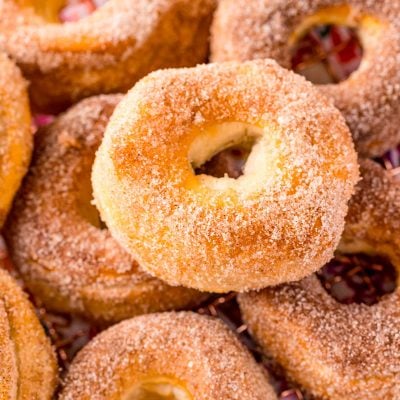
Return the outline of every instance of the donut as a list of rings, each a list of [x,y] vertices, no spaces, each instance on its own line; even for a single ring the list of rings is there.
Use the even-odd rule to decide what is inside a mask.
[[[145,270],[169,283],[214,292],[243,291],[299,279],[317,270],[331,258],[342,233],[348,202],[358,179],[358,164],[348,128],[337,109],[303,78],[278,66],[273,60],[203,65],[192,69],[176,69],[154,72],[138,83],[121,102],[112,116],[94,164],[92,178],[96,204],[105,222],[119,243],[137,258]],[[213,157],[238,146],[247,159],[238,177],[231,171],[224,173],[215,164],[227,164],[226,159],[214,164]],[[235,170],[241,164],[232,159]]]
[[[27,93],[26,84],[17,68],[8,58],[5,54],[0,52],[0,67],[2,72],[0,74],[0,189],[0,228],[2,227],[10,207],[15,194],[28,167],[32,149],[32,137],[29,106]]]
[[[297,44],[312,27],[339,25],[351,28],[357,33],[363,49],[363,57],[358,70],[351,74],[349,78],[337,84],[319,85],[320,90],[326,95],[330,96],[343,114],[355,140],[356,148],[360,155],[366,157],[380,156],[387,150],[400,142],[400,133],[398,129],[400,122],[400,60],[398,56],[400,52],[400,3],[389,0],[370,1],[366,0],[312,0],[308,1],[286,0],[279,1],[259,0],[221,0],[213,23],[211,44],[212,60],[217,62],[230,61],[241,61],[262,58],[273,58],[281,65],[287,68],[291,67],[293,52]]]
[[[138,80],[151,71],[161,68],[169,67],[190,66],[205,61],[208,51],[209,27],[215,4],[215,0],[110,0],[92,14],[78,21],[62,24],[58,23],[58,12],[63,4],[63,0],[48,0],[44,2],[39,0],[3,0],[0,5],[0,44],[15,60],[31,83],[30,92],[33,102],[37,109],[46,111],[63,109],[68,105],[90,95],[126,91]]]
[[[122,322],[99,335],[80,352],[73,362],[59,400],[76,400],[93,399],[100,400],[127,399],[216,400],[276,400],[277,398],[260,367],[236,337],[221,321],[193,313],[182,313],[147,314]]]
[[[91,319],[109,322],[118,321],[138,314],[193,306],[202,301],[206,295],[189,289],[169,286],[143,272],[136,261],[119,246],[102,223],[95,208],[91,204],[92,197],[90,180],[91,168],[96,150],[102,139],[105,127],[114,108],[121,98],[118,94],[86,99],[58,118],[54,123],[37,134],[33,159],[30,171],[17,198],[4,232],[12,260],[30,292],[40,299],[48,309],[61,312],[81,313]]]
[[[17,284],[6,271],[0,268],[0,391],[0,399],[36,399],[51,400],[57,383],[57,366],[53,350],[39,322],[31,305]]]
[[[400,267],[400,187],[391,174],[373,161],[362,161],[362,179],[351,202],[345,230],[337,255],[337,260],[344,256],[351,260],[355,269],[365,268],[368,259],[374,269],[381,270],[390,266],[394,272],[394,285],[389,281],[382,283],[383,288],[389,284],[390,290],[385,294],[377,292],[376,302],[355,302],[351,304],[343,304],[329,295],[315,274],[297,283],[284,285],[259,292],[240,295],[239,300],[244,319],[251,332],[265,352],[273,356],[286,370],[289,376],[315,395],[325,399],[337,400],[374,399],[396,400],[400,392],[400,336],[398,330],[400,319],[399,309],[400,303],[399,275]]]

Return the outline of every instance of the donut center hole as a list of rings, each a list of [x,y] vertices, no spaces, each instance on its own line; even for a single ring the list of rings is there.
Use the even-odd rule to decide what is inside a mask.
[[[335,84],[347,80],[359,67],[361,63],[363,54],[363,48],[356,29],[343,25],[323,24],[314,26],[304,34],[296,44],[292,51],[291,66],[293,70],[315,84]]]
[[[390,150],[385,154],[381,157],[375,159],[378,163],[384,167],[396,180],[400,181],[400,143],[398,146]]]
[[[205,175],[216,178],[226,178],[237,179],[246,174],[247,162],[251,156],[260,135],[259,128],[253,127],[249,125],[240,123],[227,123],[211,128],[210,127],[211,135],[202,136],[193,146],[191,152],[191,165],[195,175]]]
[[[315,84],[335,84],[346,80],[360,67],[364,51],[361,33],[372,25],[376,25],[377,21],[367,15],[361,16],[348,5],[340,5],[322,9],[304,19],[293,32],[289,41],[289,47],[291,51],[291,66],[293,70]]]
[[[91,181],[90,167],[87,168],[84,168],[85,172],[84,172],[76,179],[79,184],[77,198],[77,204],[78,210],[81,216],[88,222],[93,226],[97,228],[102,230],[108,228],[101,219],[99,213],[97,209],[93,204],[93,191]]]
[[[107,2],[109,0],[52,0],[48,1],[38,0],[20,0],[21,6],[33,6],[34,12],[48,22],[53,23],[58,23],[75,22],[87,17]]]
[[[344,304],[361,304],[372,305],[378,303],[383,296],[393,293],[396,289],[398,276],[397,271],[388,258],[381,256],[373,256],[361,253],[356,254],[346,254],[338,255],[321,269],[317,274],[320,281],[327,292],[338,302]]]
[[[194,169],[197,176],[202,174],[212,176],[218,178],[228,177],[230,178],[237,179],[244,174],[246,163],[251,152],[255,142],[254,138],[250,138],[246,141],[232,146],[219,152],[210,159],[200,166]]]
[[[138,386],[130,393],[128,395],[124,400],[192,400],[193,398],[187,390],[183,387],[174,383],[169,382],[169,380],[162,380],[160,381],[157,380],[153,381],[147,381],[142,383]]]

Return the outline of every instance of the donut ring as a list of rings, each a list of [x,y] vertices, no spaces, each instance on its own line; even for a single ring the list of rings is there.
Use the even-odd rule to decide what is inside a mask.
[[[119,242],[139,260],[144,269],[173,285],[180,284],[202,290],[215,292],[242,291],[299,279],[317,270],[331,258],[342,231],[348,202],[358,178],[358,165],[349,132],[340,113],[303,78],[281,68],[273,60],[243,63],[214,64],[188,69],[159,71],[146,77],[123,99],[114,113],[95,161],[92,178],[96,202],[102,216]],[[228,146],[251,138],[255,141],[242,176],[236,180],[228,177],[218,178],[206,174],[195,175],[194,169]]]
[[[400,4],[389,0],[370,1],[366,0],[313,0],[305,2],[294,0],[273,1],[267,0],[254,1],[244,0],[220,0],[212,30],[212,61],[241,61],[262,58],[272,58],[288,69],[291,65],[291,48],[311,27],[320,24],[338,24],[357,28],[364,50],[364,55],[360,68],[346,80],[336,85],[320,85],[321,91],[332,98],[337,106],[343,113],[353,135],[358,152],[364,156],[379,156],[400,142],[400,100],[400,25],[399,20]]]
[[[112,238],[108,230],[101,228],[97,211],[90,205],[91,195],[90,174],[95,152],[102,139],[104,130],[110,115],[121,97],[109,95],[88,99],[75,106],[53,124],[38,133],[32,166],[13,208],[5,233],[12,259],[22,276],[29,290],[44,302],[49,309],[62,312],[79,312],[91,318],[112,322],[143,313],[195,306],[205,298],[205,294],[179,287],[170,287],[142,272],[137,264]]]
[[[28,167],[32,149],[32,136],[29,106],[26,88],[26,84],[17,68],[7,57],[4,53],[0,53],[0,125],[0,228],[2,227],[12,202],[14,196]]]
[[[61,108],[73,103],[82,98],[95,94],[126,91],[139,79],[151,71],[161,68],[169,67],[190,66],[205,61],[208,50],[209,27],[215,4],[215,0],[111,0],[88,17],[74,23],[56,24],[57,14],[63,2],[59,0],[3,0],[0,6],[0,43],[18,64],[31,82],[30,90],[33,101],[37,107],[44,110]]]
[[[0,268],[0,388],[0,399],[37,399],[50,400],[57,384],[57,367],[54,352],[39,322],[31,305],[17,284],[6,271]]]
[[[259,344],[285,368],[290,376],[315,395],[332,400],[357,399],[374,400],[379,399],[396,400],[400,392],[400,339],[398,328],[400,321],[400,289],[386,296],[377,304],[370,306],[359,304],[346,305],[336,302],[323,288],[315,275],[296,283],[240,296],[239,301],[244,318]],[[371,160],[362,163],[362,180],[350,205],[350,210],[340,250],[345,253],[379,254],[389,258],[396,269],[400,272],[400,184],[395,182],[388,172]]]
[[[141,316],[121,323],[100,334],[79,353],[71,367],[59,400],[81,400],[88,399],[105,400],[130,399],[135,400],[153,398],[162,399],[195,400],[277,400],[276,396],[259,366],[235,336],[221,321],[193,313],[166,313]],[[92,374],[96,369],[96,377]]]

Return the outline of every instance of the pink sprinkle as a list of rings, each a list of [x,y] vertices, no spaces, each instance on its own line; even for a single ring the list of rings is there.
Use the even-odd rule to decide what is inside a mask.
[[[282,393],[280,399],[281,400],[303,400],[303,397],[300,391],[299,391],[295,389],[291,390],[288,390]]]
[[[41,127],[46,126],[53,122],[55,118],[55,116],[54,115],[44,114],[38,114],[34,115],[34,123],[36,126],[37,127]]]
[[[74,22],[79,20],[88,16],[96,10],[96,6],[93,1],[85,0],[87,1],[82,0],[82,1],[76,3],[72,2],[60,11],[59,17],[62,22]]]

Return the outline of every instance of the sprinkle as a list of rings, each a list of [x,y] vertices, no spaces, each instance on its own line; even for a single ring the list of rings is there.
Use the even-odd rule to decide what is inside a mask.
[[[378,303],[381,298],[385,295],[391,293],[396,289],[397,273],[395,269],[388,259],[381,256],[369,256],[365,254],[356,254],[352,255],[344,254],[339,254],[318,272],[318,277],[328,292],[338,301],[345,304],[362,303],[370,305]]]
[[[103,1],[97,0],[98,1],[88,0],[69,0],[64,8],[62,8],[59,15],[60,21],[64,23],[67,22],[74,22],[79,20],[88,16],[101,6],[105,4],[107,0]]]

